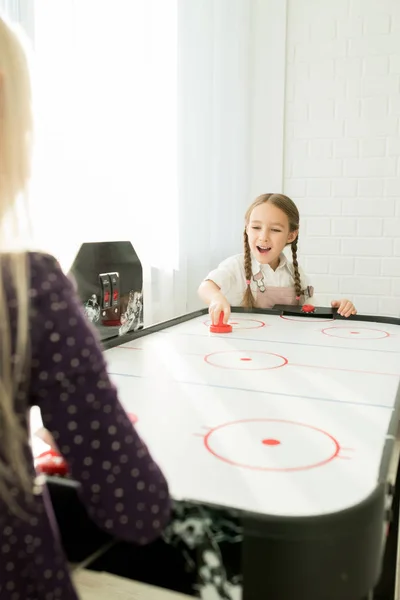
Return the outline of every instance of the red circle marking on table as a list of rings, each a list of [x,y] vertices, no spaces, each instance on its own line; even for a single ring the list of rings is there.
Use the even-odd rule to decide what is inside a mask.
[[[320,331],[326,336],[333,337],[343,339],[351,339],[341,335],[336,335],[330,331],[334,330],[335,331],[349,331],[350,334],[355,335],[360,335],[361,331],[365,331],[376,332],[382,335],[376,337],[372,336],[362,338],[372,340],[377,339],[383,339],[391,336],[387,331],[372,328],[360,327],[357,332],[353,330],[348,327],[336,327],[335,326],[331,327],[325,328]]]
[[[273,472],[291,472],[308,470],[328,464],[337,457],[340,451],[340,446],[336,439],[329,433],[319,428],[309,425],[301,423],[279,419],[264,419],[245,419],[222,424],[211,429],[204,437],[204,444],[208,452],[221,461],[236,467],[245,468],[256,471]],[[300,427],[306,428],[312,431],[316,432],[329,439],[333,446],[330,454],[324,459],[312,464],[299,467],[287,467],[281,468],[253,466],[248,464],[244,464],[232,460],[216,451],[212,447],[212,436],[216,434],[224,428],[255,422],[276,423],[283,423]],[[268,442],[268,438],[264,441]],[[279,445],[279,443],[274,445]]]
[[[252,351],[252,354],[260,354],[279,358],[282,362],[279,364],[274,366],[270,366],[252,369],[252,370],[256,371],[265,370],[271,370],[280,368],[286,366],[288,363],[288,359],[285,357],[275,353],[259,351]],[[232,354],[240,352],[238,351],[232,351],[228,350],[228,351],[215,352],[208,354],[204,357],[204,361],[212,366],[225,369],[231,369],[244,370],[244,368],[232,366],[227,366],[216,364],[210,360],[211,357],[220,355],[225,354]],[[238,360],[250,361],[253,359],[246,357],[245,358],[241,358]]]
[[[323,322],[323,323],[327,322],[331,322],[331,318],[322,318],[302,316],[297,317],[295,316],[291,317],[293,316],[280,315],[280,319],[296,322],[304,322],[309,323],[311,322],[316,323]]]

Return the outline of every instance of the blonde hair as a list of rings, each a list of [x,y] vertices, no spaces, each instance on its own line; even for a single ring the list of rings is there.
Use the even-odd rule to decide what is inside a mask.
[[[257,197],[247,210],[245,216],[244,243],[244,259],[246,280],[251,282],[252,276],[252,266],[251,253],[247,233],[247,229],[252,211],[258,206],[265,203],[271,203],[285,213],[288,218],[290,232],[298,231],[300,222],[300,218],[298,210],[294,202],[288,197],[282,194],[273,194],[263,194]],[[298,265],[297,255],[298,241],[298,234],[293,242],[291,242],[292,258],[294,270],[294,280],[296,295],[299,299],[302,294],[301,282]],[[255,305],[255,300],[249,284],[247,287],[242,302],[242,306],[252,309]]]
[[[16,406],[17,401],[28,412],[25,393],[27,389],[27,372],[29,368],[29,277],[26,251],[10,251],[5,240],[11,228],[13,237],[18,235],[20,222],[18,210],[18,201],[26,196],[30,173],[33,127],[31,82],[27,55],[21,35],[0,16],[0,245],[0,498],[16,513],[20,512],[17,503],[18,491],[24,491],[28,496],[34,486],[27,461],[28,435],[25,415],[19,415]],[[15,321],[15,341],[11,334],[12,321]]]

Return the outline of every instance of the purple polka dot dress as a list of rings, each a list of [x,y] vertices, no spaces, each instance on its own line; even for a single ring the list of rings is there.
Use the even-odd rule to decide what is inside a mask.
[[[44,426],[50,431],[69,465],[72,477],[81,483],[81,496],[89,514],[99,527],[119,538],[144,545],[158,537],[169,519],[170,501],[166,480],[120,404],[115,389],[108,376],[104,356],[92,327],[86,320],[71,282],[62,272],[53,257],[32,252],[29,256],[30,276],[30,329],[31,359],[27,386],[16,394],[15,407],[28,431],[28,410],[36,404],[40,409]],[[11,490],[19,504],[26,510],[27,516],[23,519],[14,515],[6,505],[0,501],[0,600],[76,600],[78,596],[72,584],[46,489],[40,482],[35,487],[34,501],[27,505],[19,489]],[[16,300],[5,268],[3,275],[8,300],[13,347],[15,343]],[[27,453],[29,464],[33,464],[30,449]]]

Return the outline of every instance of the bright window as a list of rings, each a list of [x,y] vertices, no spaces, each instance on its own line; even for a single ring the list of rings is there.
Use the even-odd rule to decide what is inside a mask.
[[[56,254],[65,269],[69,267],[81,243],[105,240],[131,240],[146,268],[178,269],[177,111],[177,0],[35,0],[35,66],[36,114],[38,121],[38,140],[35,177],[31,203],[32,221],[37,245]]]

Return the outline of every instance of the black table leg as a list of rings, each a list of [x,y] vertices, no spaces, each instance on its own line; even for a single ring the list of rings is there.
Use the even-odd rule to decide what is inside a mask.
[[[375,589],[374,593],[373,600],[395,600],[396,575],[398,552],[399,519],[400,499],[400,463],[399,463],[396,476],[396,481],[392,505],[392,520],[389,527],[388,537],[386,541],[381,577]]]

